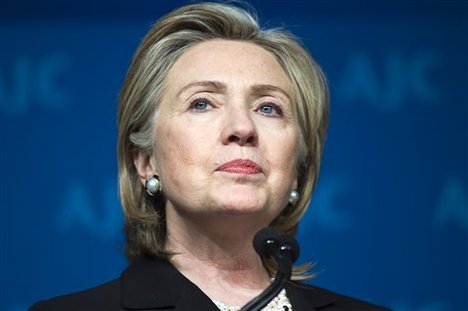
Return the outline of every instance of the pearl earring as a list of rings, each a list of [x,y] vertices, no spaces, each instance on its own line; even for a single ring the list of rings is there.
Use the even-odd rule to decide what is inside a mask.
[[[159,179],[159,176],[155,175],[152,177],[148,178],[145,184],[145,186],[147,193],[151,196],[153,196],[159,193],[162,189],[162,185]]]
[[[298,201],[299,199],[299,194],[296,190],[292,190],[294,191],[291,191],[289,196],[289,200],[288,200],[290,204],[294,206]]]

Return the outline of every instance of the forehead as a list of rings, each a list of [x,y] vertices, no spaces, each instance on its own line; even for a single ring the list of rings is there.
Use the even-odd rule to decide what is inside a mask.
[[[195,45],[182,54],[170,70],[167,79],[168,88],[180,88],[187,84],[198,81],[209,80],[215,80],[224,82],[228,85],[235,84],[243,84],[250,85],[261,84],[278,86],[287,92],[292,95],[292,86],[288,77],[274,56],[269,52],[263,48],[255,44],[241,41],[221,40],[210,40]]]

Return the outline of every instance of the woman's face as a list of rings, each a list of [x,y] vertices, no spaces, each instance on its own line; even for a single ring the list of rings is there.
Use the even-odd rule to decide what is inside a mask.
[[[293,87],[287,76],[272,54],[260,47],[251,43],[223,40],[213,40],[193,46],[175,62],[167,77],[167,89],[156,118],[155,137],[155,161],[154,172],[160,176],[167,201],[167,208],[193,216],[222,215],[254,216],[265,225],[273,220],[287,204],[290,191],[296,188],[296,162],[298,146],[298,131],[293,112]]]

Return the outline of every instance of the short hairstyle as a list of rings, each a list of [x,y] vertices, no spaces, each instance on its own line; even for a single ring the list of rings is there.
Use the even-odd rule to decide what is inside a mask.
[[[216,39],[234,40],[252,43],[265,49],[274,56],[289,78],[293,86],[293,107],[298,126],[299,138],[299,149],[297,161],[297,169],[299,200],[294,206],[288,205],[270,225],[281,234],[296,235],[299,221],[306,211],[310,201],[312,192],[317,180],[328,122],[328,88],[321,69],[298,40],[290,33],[282,29],[261,30],[255,15],[247,10],[230,4],[212,3],[199,3],[181,7],[163,17],[149,30],[137,50],[127,73],[119,98],[118,127],[118,161],[120,197],[125,216],[126,242],[126,252],[129,259],[140,254],[147,254],[165,257],[170,255],[165,248],[166,231],[165,214],[165,199],[163,195],[149,197],[141,184],[134,162],[135,155],[142,152],[153,159],[154,131],[156,115],[165,92],[165,82],[169,71],[178,58],[190,48],[199,43]],[[300,279],[300,273],[293,273],[293,278]],[[270,274],[275,269],[269,268]]]

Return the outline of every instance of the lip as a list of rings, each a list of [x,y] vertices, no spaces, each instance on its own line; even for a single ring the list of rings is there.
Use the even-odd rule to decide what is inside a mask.
[[[216,169],[216,171],[218,171],[239,174],[258,174],[262,172],[261,168],[258,164],[253,161],[246,159],[236,159],[231,161],[230,161],[223,164]]]

